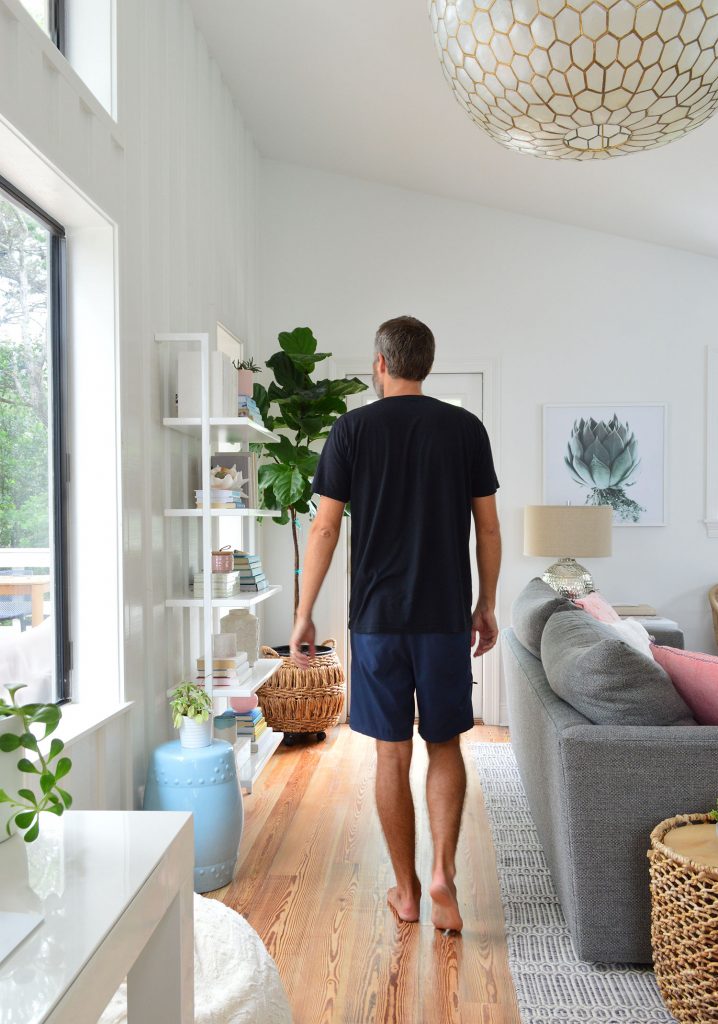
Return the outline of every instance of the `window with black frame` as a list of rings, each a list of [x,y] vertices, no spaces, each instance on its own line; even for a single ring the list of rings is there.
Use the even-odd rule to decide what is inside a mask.
[[[68,700],[69,644],[68,630],[66,528],[66,461],[64,435],[65,330],[64,325],[65,289],[64,230],[5,180],[0,178],[0,686],[24,682],[28,688],[21,693],[25,702]]]
[[[21,2],[34,19],[49,36],[61,52],[65,53],[65,0],[21,0]]]

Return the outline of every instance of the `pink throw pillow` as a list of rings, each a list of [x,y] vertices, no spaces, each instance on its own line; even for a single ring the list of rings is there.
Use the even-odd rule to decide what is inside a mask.
[[[620,617],[614,609],[599,592],[593,592],[573,602],[594,618],[600,622],[607,623],[616,623],[621,622]]]
[[[718,657],[669,647],[652,644],[652,652],[656,662],[663,667],[671,679],[675,688],[691,710],[698,723],[702,725],[718,725]]]

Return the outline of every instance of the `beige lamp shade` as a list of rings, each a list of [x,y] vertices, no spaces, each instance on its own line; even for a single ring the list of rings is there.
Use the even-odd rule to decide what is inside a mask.
[[[530,556],[569,557],[606,557],[612,554],[612,510],[610,506],[533,505],[524,507],[524,554]]]

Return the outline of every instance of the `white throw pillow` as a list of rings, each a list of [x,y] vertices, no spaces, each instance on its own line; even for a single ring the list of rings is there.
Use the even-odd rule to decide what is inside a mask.
[[[642,624],[634,619],[629,618],[617,623],[609,623],[608,625],[617,632],[622,640],[641,653],[654,660],[651,648],[650,635]]]

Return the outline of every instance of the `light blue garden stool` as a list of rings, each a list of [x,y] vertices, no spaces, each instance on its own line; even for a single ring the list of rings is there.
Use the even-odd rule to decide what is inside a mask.
[[[232,881],[243,825],[243,803],[236,772],[233,747],[228,742],[214,739],[210,746],[191,749],[183,748],[178,741],[168,742],[155,749],[151,757],[144,800],[145,810],[189,811],[193,813],[195,855],[194,888],[197,893],[203,893],[228,884]]]

